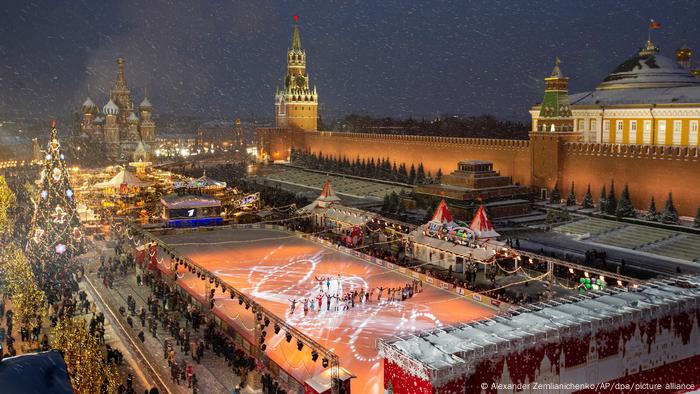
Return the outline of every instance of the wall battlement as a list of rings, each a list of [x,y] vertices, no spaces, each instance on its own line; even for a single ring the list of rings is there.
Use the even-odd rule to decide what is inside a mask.
[[[340,138],[349,138],[367,140],[380,140],[384,142],[392,141],[397,142],[416,142],[442,144],[488,147],[498,147],[520,149],[528,149],[529,145],[529,140],[514,140],[500,139],[478,138],[447,137],[441,136],[407,135],[383,134],[348,132],[342,132],[320,131],[318,134],[323,137]]]
[[[623,158],[627,157],[632,158],[667,159],[697,161],[700,157],[700,149],[697,147],[685,147],[645,145],[632,145],[610,144],[575,142],[564,143],[564,149],[567,154],[579,155],[606,156]]]

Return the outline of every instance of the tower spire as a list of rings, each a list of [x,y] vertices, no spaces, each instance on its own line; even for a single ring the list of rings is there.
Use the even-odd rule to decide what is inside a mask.
[[[296,50],[301,50],[301,42],[298,25],[299,16],[298,15],[294,15],[294,26],[292,39],[291,44],[291,49]]]
[[[125,62],[123,58],[119,57],[116,62],[117,62],[118,68],[117,78],[115,84],[115,90],[122,90],[126,89],[127,85],[126,84],[125,72],[125,68],[124,64]]]

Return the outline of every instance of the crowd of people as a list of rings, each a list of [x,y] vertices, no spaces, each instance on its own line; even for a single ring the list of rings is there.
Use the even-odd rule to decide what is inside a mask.
[[[227,365],[241,380],[238,390],[242,388],[248,380],[248,374],[257,368],[256,360],[248,355],[217,327],[215,321],[199,307],[189,302],[183,297],[174,284],[170,284],[166,277],[160,273],[137,265],[132,257],[127,253],[125,258],[118,257],[106,260],[105,269],[101,271],[101,275],[108,275],[112,278],[102,283],[107,287],[113,288],[115,278],[124,278],[133,271],[136,275],[136,287],[145,286],[149,289],[148,296],[143,299],[137,294],[129,294],[126,299],[126,305],[120,307],[120,311],[125,317],[129,326],[138,332],[137,336],[142,342],[146,341],[145,329],[153,338],[162,339],[163,356],[168,362],[172,383],[185,385],[195,393],[200,391],[200,383],[193,365],[199,364],[207,351],[211,351],[215,356],[223,358]],[[117,241],[115,248],[116,256],[122,256],[127,249],[125,245],[126,241],[122,239]],[[158,326],[167,333],[168,338],[160,338]],[[281,386],[277,385],[274,391],[266,391],[270,393],[283,393]],[[143,304],[138,306],[140,299]]]

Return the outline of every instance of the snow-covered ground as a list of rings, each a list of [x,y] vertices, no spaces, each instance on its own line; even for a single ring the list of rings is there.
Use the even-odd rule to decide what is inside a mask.
[[[371,303],[356,306],[347,311],[335,311],[334,301],[328,311],[326,298],[322,298],[322,309],[318,310],[317,297],[321,292],[342,293],[355,289],[383,287],[398,287],[410,282],[411,278],[327,248],[287,232],[263,229],[235,229],[223,228],[212,231],[163,236],[160,238],[179,252],[218,275],[226,283],[251,296],[278,316],[284,316],[287,321],[339,356],[341,365],[357,376],[352,382],[352,391],[362,393],[380,393],[383,389],[383,367],[376,348],[376,341],[381,338],[407,334],[440,326],[492,316],[494,311],[444,290],[425,284],[423,292],[406,301],[386,302],[386,290],[380,303],[376,302],[376,292]],[[283,330],[275,336],[271,325],[267,330],[267,355],[301,382],[322,371],[321,360],[312,363],[308,346],[298,352],[295,339],[287,344]],[[254,342],[254,318],[251,312],[225,294],[217,291],[216,313],[235,325],[242,334]],[[202,296],[205,284],[194,275],[184,272],[179,275],[183,285]],[[303,305],[298,301],[293,315],[290,307],[292,299],[300,300],[313,299],[315,309],[304,316]],[[316,277],[330,278],[320,283]]]

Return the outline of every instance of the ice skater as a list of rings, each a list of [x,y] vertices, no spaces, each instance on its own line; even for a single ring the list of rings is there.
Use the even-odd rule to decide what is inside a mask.
[[[330,277],[326,278],[326,281],[327,291],[330,292]]]
[[[327,293],[326,295],[327,303],[327,311],[330,311],[331,301],[333,297],[329,294],[331,293]]]
[[[308,314],[309,308],[309,301],[306,297],[302,302],[303,302],[303,310],[305,318]]]
[[[294,314],[297,301],[295,298],[293,299],[289,299],[289,300],[291,303],[291,314]]]
[[[319,312],[320,312],[322,308],[323,292],[322,292],[316,297],[318,304],[318,308]]]

